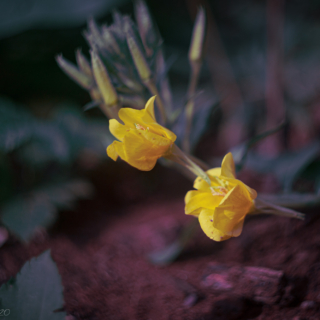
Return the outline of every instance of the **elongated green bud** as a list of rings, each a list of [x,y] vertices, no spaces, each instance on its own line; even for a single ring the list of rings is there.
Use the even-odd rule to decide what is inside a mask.
[[[105,103],[107,106],[111,106],[117,104],[118,100],[117,94],[115,89],[111,82],[110,78],[106,69],[103,63],[97,54],[94,50],[90,51],[91,56],[91,60],[93,71],[94,77],[96,81],[97,85]]]
[[[156,32],[151,16],[147,7],[147,6],[143,0],[139,0],[135,1],[135,15],[138,26],[138,29],[144,46],[146,51],[147,55],[150,56],[152,55],[153,51],[151,47],[156,45],[157,39],[158,38]]]
[[[76,57],[77,63],[81,71],[86,74],[86,75],[92,79],[93,79],[93,76],[90,64],[86,57],[83,55],[80,49],[79,48],[76,52]]]
[[[120,48],[115,38],[112,33],[106,26],[102,26],[102,38],[105,43],[105,47],[107,48],[111,48],[113,52],[119,55],[122,55]]]
[[[146,81],[150,79],[151,77],[151,71],[149,67],[146,59],[135,38],[131,29],[130,23],[127,20],[126,23],[125,27],[127,43],[132,57],[136,68],[140,77],[142,81]]]
[[[93,37],[97,39],[101,39],[101,36],[99,28],[96,23],[94,19],[92,18],[90,18],[88,22],[88,26],[89,30],[93,36]]]
[[[201,7],[198,12],[195,22],[193,30],[192,38],[191,43],[189,50],[189,61],[199,61],[202,59],[203,53],[203,48],[205,36],[206,23],[205,12],[203,8]]]
[[[95,46],[102,50],[104,49],[108,49],[101,34],[101,32],[99,28],[93,18],[91,18],[88,22],[88,24],[89,32],[85,32],[84,34],[87,40],[90,44],[91,48],[93,48]]]
[[[92,82],[91,78],[83,72],[79,70],[76,66],[67,60],[61,55],[60,55],[56,57],[56,60],[60,68],[71,78],[81,86],[86,89],[90,89],[91,88],[93,83]]]

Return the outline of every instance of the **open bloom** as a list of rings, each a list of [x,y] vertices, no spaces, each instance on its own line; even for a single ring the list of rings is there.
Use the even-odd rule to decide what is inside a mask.
[[[253,200],[257,197],[256,191],[250,188],[240,181],[235,178],[235,167],[233,158],[230,152],[224,158],[222,162],[221,168],[208,169],[207,174],[211,181],[211,187],[202,179],[198,177],[194,183],[194,188],[198,190],[189,191],[186,195],[185,200],[185,213],[191,215],[198,217],[200,225],[203,230],[208,237],[216,241],[221,241],[226,240],[232,237],[236,237],[241,234],[244,221],[246,215],[255,209]]]
[[[122,108],[119,112],[119,117],[123,122],[125,124],[121,124],[116,120],[112,118],[109,122],[109,127],[110,131],[119,141],[114,141],[107,149],[107,155],[115,161],[119,157],[136,168],[145,171],[149,171],[155,166],[157,159],[170,154],[171,147],[176,139],[176,135],[156,122],[154,112],[154,103],[155,97],[151,97],[145,107],[145,109],[139,110],[128,108]]]

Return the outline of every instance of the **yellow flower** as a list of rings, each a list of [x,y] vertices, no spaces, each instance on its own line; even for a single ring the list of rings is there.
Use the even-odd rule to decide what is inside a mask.
[[[221,168],[208,169],[207,174],[211,181],[211,187],[202,179],[198,177],[194,183],[194,188],[198,190],[189,191],[186,195],[185,200],[185,213],[191,215],[198,217],[200,225],[203,230],[208,237],[216,241],[221,241],[226,240],[232,237],[236,237],[241,234],[244,220],[246,215],[255,209],[253,200],[257,197],[256,191],[250,188],[240,181],[235,178],[235,167],[233,158],[230,152],[224,158],[222,162]]]
[[[115,161],[119,157],[136,168],[145,171],[149,171],[155,166],[157,159],[170,154],[171,147],[176,139],[176,135],[156,122],[154,112],[154,103],[155,97],[151,97],[145,107],[145,109],[139,110],[128,108],[122,108],[119,112],[119,118],[123,121],[124,125],[112,118],[109,122],[109,127],[110,131],[119,141],[114,141],[107,149],[107,155]]]

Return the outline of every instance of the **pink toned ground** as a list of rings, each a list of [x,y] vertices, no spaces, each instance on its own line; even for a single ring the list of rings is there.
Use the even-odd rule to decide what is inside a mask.
[[[153,266],[146,258],[148,253],[161,249],[174,240],[180,229],[193,218],[184,216],[183,193],[193,185],[176,174],[169,172],[170,180],[164,170],[158,168],[147,178],[152,180],[155,176],[163,173],[163,183],[154,187],[154,191],[147,193],[151,186],[144,184],[144,177],[122,164],[117,177],[128,183],[107,183],[105,188],[103,179],[114,181],[115,174],[97,174],[92,178],[97,188],[96,200],[80,202],[74,212],[62,212],[58,221],[48,233],[38,234],[27,247],[12,237],[0,250],[0,281],[3,282],[18,272],[24,262],[29,258],[36,255],[49,248],[61,274],[64,287],[65,311],[76,319],[138,319],[206,320],[213,319],[294,319],[320,319],[320,219],[317,208],[307,214],[306,221],[267,216],[252,217],[247,219],[241,236],[221,243],[216,243],[207,238],[200,229],[178,260],[166,267]],[[214,263],[229,265],[264,267],[283,271],[285,275],[285,283],[279,301],[271,305],[259,303],[242,296],[224,292],[218,293],[205,285],[204,279],[210,272],[210,266]],[[178,191],[171,194],[169,189]],[[123,197],[132,199],[125,202]]]

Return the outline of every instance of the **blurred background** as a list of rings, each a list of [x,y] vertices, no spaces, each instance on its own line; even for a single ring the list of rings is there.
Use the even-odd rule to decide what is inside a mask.
[[[124,163],[116,165],[107,160],[104,149],[112,140],[108,131],[108,122],[98,108],[83,113],[83,107],[91,101],[89,94],[65,75],[57,65],[55,58],[60,52],[70,61],[75,62],[75,50],[80,48],[89,59],[87,43],[82,35],[89,17],[94,17],[98,23],[112,24],[112,12],[116,9],[123,14],[133,17],[133,3],[128,0],[16,0],[8,1],[0,0],[0,93],[1,97],[0,136],[0,201],[4,223],[26,239],[32,234],[35,225],[48,225],[59,208],[68,209],[76,199],[92,197],[95,188],[102,198],[108,193],[114,198],[141,199],[144,190],[155,192],[163,188],[164,183],[157,177],[164,172],[157,167],[153,173],[138,173]],[[320,119],[319,96],[320,77],[320,1],[249,0],[243,1],[165,0],[146,2],[163,38],[166,59],[170,67],[169,76],[175,103],[180,105],[188,85],[190,70],[187,54],[197,9],[202,5],[207,11],[207,39],[205,47],[206,55],[200,78],[198,90],[207,90],[219,103],[219,109],[207,115],[206,129],[195,150],[196,155],[215,166],[215,158],[262,132],[276,127],[286,119],[284,129],[266,139],[255,148],[258,154],[269,157],[292,151],[297,157],[281,162],[282,167],[293,161],[299,161],[298,170],[305,168],[318,157],[319,149],[318,140]],[[16,222],[22,206],[34,212],[35,219],[28,230],[21,231],[22,226]],[[281,181],[262,186],[262,190],[272,192],[277,191],[283,187],[292,188],[293,179],[290,175],[290,183]],[[183,184],[184,179],[174,179],[180,174],[169,171],[167,185]],[[253,170],[264,172],[271,162],[263,166],[260,158],[251,157],[251,164],[260,164]],[[315,184],[306,183],[303,191],[318,190]],[[317,165],[310,175],[320,172]],[[182,195],[186,190],[182,186],[179,191]],[[114,170],[121,172],[120,177],[114,174]],[[128,179],[126,185],[120,179]],[[117,176],[119,183],[113,184]],[[137,183],[142,189],[136,189]]]

